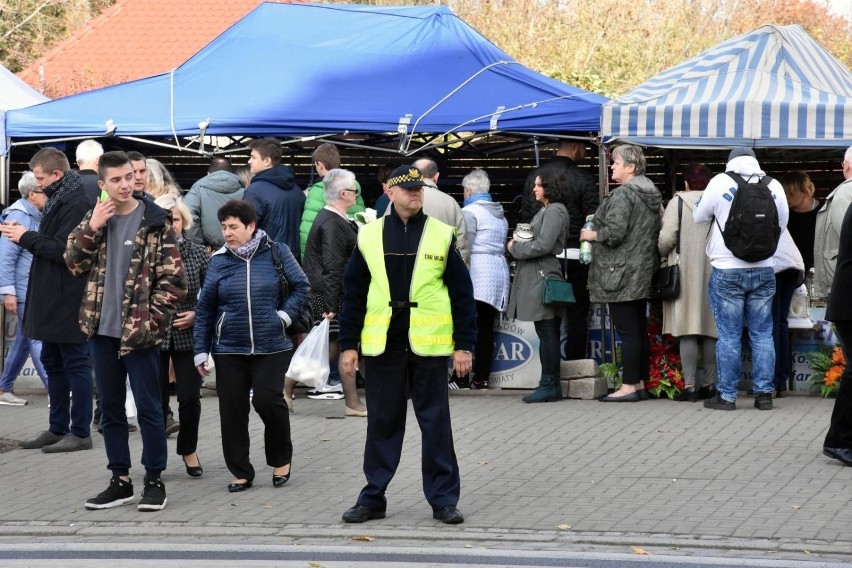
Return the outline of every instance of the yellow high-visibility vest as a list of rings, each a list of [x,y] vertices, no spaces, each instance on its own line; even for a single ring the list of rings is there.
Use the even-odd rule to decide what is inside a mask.
[[[427,217],[416,256],[409,293],[409,302],[417,304],[410,308],[409,344],[414,353],[423,356],[448,356],[454,352],[452,315],[449,294],[443,277],[454,229],[438,220]],[[361,228],[358,235],[358,247],[370,270],[371,280],[368,292],[366,316],[361,335],[361,350],[363,355],[373,356],[382,354],[385,350],[392,311],[390,304],[391,299],[384,257],[383,237],[384,217]]]

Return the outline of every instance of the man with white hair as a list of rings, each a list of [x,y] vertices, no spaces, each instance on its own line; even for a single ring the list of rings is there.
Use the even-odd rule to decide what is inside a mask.
[[[774,387],[775,350],[772,331],[773,327],[772,308],[775,291],[774,261],[771,253],[764,260],[748,261],[735,254],[727,245],[736,246],[723,232],[728,225],[734,197],[740,191],[756,192],[745,184],[767,186],[777,210],[777,228],[782,232],[786,229],[789,211],[784,189],[778,181],[768,177],[762,170],[751,147],[738,147],[731,150],[725,172],[712,178],[692,213],[695,223],[711,223],[711,236],[706,248],[712,267],[708,292],[718,332],[718,339],[716,351],[718,368],[717,395],[704,401],[704,408],[719,410],[735,410],[741,371],[741,340],[744,322],[748,329],[752,356],[752,374],[755,398],[754,406],[761,410],[773,409],[772,394]]]
[[[423,183],[423,213],[437,219],[451,226],[456,228],[456,235],[459,252],[465,264],[469,266],[469,245],[467,235],[466,221],[459,205],[454,198],[438,189],[438,181],[440,174],[436,162],[430,159],[423,158],[417,160],[412,164],[422,173]]]
[[[814,294],[816,298],[825,298],[829,295],[835,271],[840,239],[840,232],[844,216],[852,201],[852,145],[845,152],[842,169],[845,180],[828,195],[822,208],[817,212],[814,251]]]
[[[78,146],[75,153],[75,157],[86,195],[92,202],[96,202],[100,194],[100,189],[98,185],[98,162],[100,157],[104,152],[102,145],[93,139],[88,139],[81,142]]]

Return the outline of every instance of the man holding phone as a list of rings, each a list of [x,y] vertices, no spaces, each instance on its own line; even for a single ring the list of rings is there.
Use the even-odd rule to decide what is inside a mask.
[[[42,341],[41,361],[48,377],[48,391],[50,399],[49,428],[40,432],[33,439],[22,442],[21,447],[27,449],[40,449],[47,453],[66,452],[91,449],[90,427],[92,416],[92,376],[86,338],[78,325],[78,311],[82,301],[85,282],[72,276],[63,259],[67,237],[95,204],[86,195],[80,175],[71,169],[67,157],[57,149],[48,147],[38,151],[28,164],[36,176],[36,188],[47,196],[39,231],[30,231],[16,222],[0,225],[0,233],[33,254],[23,331],[26,337]]]

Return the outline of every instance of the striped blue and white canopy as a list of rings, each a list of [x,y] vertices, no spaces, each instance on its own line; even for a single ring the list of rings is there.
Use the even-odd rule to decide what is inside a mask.
[[[719,147],[741,145],[760,147],[840,147],[852,144],[852,73],[825,50],[799,25],[784,26],[766,25],[754,31],[729,40],[648,80],[625,95],[604,105],[602,109],[601,133],[605,142],[626,141],[644,145],[666,147]]]

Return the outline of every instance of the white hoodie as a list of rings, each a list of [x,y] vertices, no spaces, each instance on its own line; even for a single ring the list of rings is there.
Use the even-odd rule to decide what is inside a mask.
[[[751,263],[738,258],[726,247],[721,233],[727,221],[733,197],[737,189],[737,183],[729,176],[723,173],[715,176],[709,183],[693,212],[693,218],[696,224],[712,222],[712,233],[707,245],[706,251],[713,267],[720,269],[729,269],[773,267],[775,262],[771,257],[763,261]],[[755,157],[749,156],[739,156],[727,163],[726,171],[732,171],[741,175],[748,181],[754,176],[754,182],[765,175]],[[774,179],[768,184],[778,208],[779,224],[783,233],[786,229],[789,216],[789,211],[785,193],[781,184]]]

